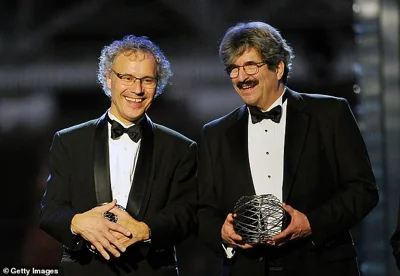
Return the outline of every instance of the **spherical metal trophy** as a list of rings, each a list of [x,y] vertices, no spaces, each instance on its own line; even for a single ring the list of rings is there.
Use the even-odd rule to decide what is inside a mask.
[[[107,211],[103,213],[103,217],[112,222],[116,223],[118,220],[118,216],[108,211]],[[93,249],[91,244],[88,242],[86,242],[86,247],[87,247],[89,251],[97,255],[99,253],[97,249]],[[127,211],[126,210],[123,206],[116,204],[114,208],[117,208],[123,211]],[[98,205],[101,206],[108,204],[109,203],[104,203],[102,204]]]
[[[285,211],[282,206],[282,202],[272,194],[268,194],[264,195],[260,195],[244,196],[239,199],[234,208],[233,213],[235,214],[233,224],[235,232],[243,238],[243,241],[249,244],[255,244],[264,243],[269,240],[275,235],[281,233],[285,226],[287,218],[285,214]]]

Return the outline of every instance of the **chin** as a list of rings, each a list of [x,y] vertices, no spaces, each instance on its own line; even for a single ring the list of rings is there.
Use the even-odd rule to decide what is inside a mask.
[[[128,118],[135,118],[139,117],[144,113],[144,109],[140,108],[141,109],[135,108],[129,108],[125,110],[125,114],[127,117]]]
[[[127,114],[125,113],[123,117],[124,119],[130,122],[134,122],[138,118],[141,117],[135,114]]]
[[[257,104],[257,100],[250,97],[242,97],[243,102],[248,105],[255,105]]]

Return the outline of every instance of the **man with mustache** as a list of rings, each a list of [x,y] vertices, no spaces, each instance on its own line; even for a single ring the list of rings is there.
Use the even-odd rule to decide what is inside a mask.
[[[172,130],[152,122],[146,113],[154,99],[162,93],[172,75],[170,64],[158,46],[145,37],[129,35],[104,47],[99,58],[98,79],[105,93],[111,99],[111,106],[100,118],[59,131],[55,134],[50,153],[50,173],[47,184],[47,189],[41,203],[40,227],[65,246],[60,266],[60,275],[137,275],[141,276],[178,275],[175,249],[174,245],[195,229],[197,146],[195,142]]]
[[[354,276],[359,275],[355,249],[349,229],[364,218],[378,202],[378,193],[366,148],[355,119],[345,99],[322,95],[313,95],[295,92],[286,86],[292,65],[293,51],[275,28],[263,22],[238,23],[227,31],[220,45],[219,54],[235,89],[245,104],[224,116],[207,124],[203,127],[200,145],[198,174],[199,188],[199,235],[211,249],[223,258],[223,275],[282,276],[302,275],[313,276]],[[235,204],[242,196],[256,195],[271,194],[280,200],[289,220],[286,229],[262,243],[248,245],[234,229],[235,214],[232,214]]]

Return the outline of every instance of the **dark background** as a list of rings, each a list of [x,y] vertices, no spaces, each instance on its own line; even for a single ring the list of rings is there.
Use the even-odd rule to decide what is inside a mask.
[[[153,121],[171,127],[198,142],[202,124],[225,114],[241,104],[218,58],[218,45],[226,29],[240,21],[257,20],[264,21],[278,28],[283,36],[294,49],[295,56],[289,87],[299,92],[320,93],[343,97],[348,100],[358,120],[369,150],[381,193],[381,203],[364,221],[353,229],[363,275],[396,275],[388,240],[396,222],[397,206],[400,191],[398,187],[399,149],[399,39],[398,1],[392,0],[377,1],[323,0],[298,1],[294,0],[265,1],[257,0],[196,1],[192,0],[117,0],[69,1],[31,0],[1,1],[0,6],[0,232],[1,236],[0,267],[56,267],[60,257],[60,246],[49,236],[37,228],[37,215],[47,176],[47,154],[55,131],[100,116],[111,105],[96,81],[97,62],[102,47],[127,34],[145,35],[161,47],[171,62],[174,75],[171,84],[150,109],[149,114]],[[216,261],[210,252],[193,236],[179,246],[181,275],[210,275],[218,269]]]

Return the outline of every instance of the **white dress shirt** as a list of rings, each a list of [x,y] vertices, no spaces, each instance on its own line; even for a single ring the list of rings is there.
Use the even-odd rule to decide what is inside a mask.
[[[282,96],[276,100],[267,111],[279,105],[282,105],[282,113],[280,122],[276,123],[271,120],[263,120],[259,123],[253,124],[249,114],[248,125],[248,150],[251,173],[256,195],[272,194],[282,201],[283,168],[284,162],[284,147],[286,120],[287,101],[282,103]]]
[[[141,138],[137,143],[131,140],[129,136],[125,133],[117,139],[111,139],[111,124],[108,122],[108,127],[109,139],[108,137],[109,149],[110,176],[112,195],[113,199],[116,199],[118,204],[126,208],[129,195],[135,171],[138,155],[140,148]],[[119,123],[125,128],[130,127],[124,124],[109,112],[108,111],[108,116]]]
[[[282,193],[284,161],[284,148],[287,107],[287,101],[282,100],[285,92],[283,92],[281,96],[273,103],[267,111],[281,104],[282,108],[281,119],[279,123],[276,123],[271,120],[263,120],[255,124],[252,123],[249,108],[248,129],[248,150],[250,167],[254,188],[257,195],[270,194],[274,195],[282,202]],[[234,255],[234,248],[222,244],[228,259],[232,258]]]

